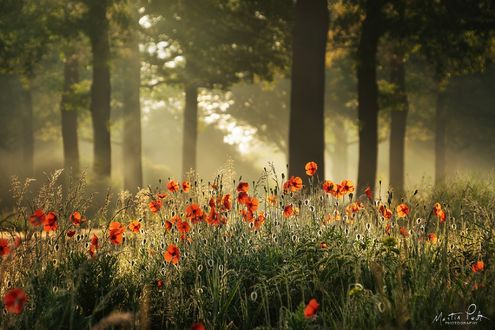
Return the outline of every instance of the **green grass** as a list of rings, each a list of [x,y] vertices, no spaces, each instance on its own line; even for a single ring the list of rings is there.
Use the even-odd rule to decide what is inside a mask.
[[[436,314],[465,311],[472,302],[489,319],[479,322],[477,328],[492,328],[495,323],[494,221],[495,181],[492,177],[484,182],[462,179],[445,186],[410,194],[401,201],[369,200],[365,195],[336,198],[324,192],[316,179],[303,178],[306,189],[290,193],[282,192],[283,181],[274,173],[265,173],[258,181],[250,184],[249,195],[259,199],[258,213],[265,213],[266,220],[258,230],[239,214],[244,207],[236,202],[236,184],[229,171],[210,184],[193,177],[191,192],[169,192],[159,213],[151,213],[147,204],[160,192],[166,191],[166,183],[160,183],[159,190],[146,189],[133,196],[124,193],[106,200],[100,209],[96,209],[87,193],[84,178],[69,184],[65,190],[60,184],[60,173],[55,173],[38,192],[30,192],[29,183],[14,182],[13,194],[18,202],[13,212],[1,221],[3,237],[8,237],[12,252],[0,259],[1,296],[12,287],[23,288],[29,298],[22,313],[18,315],[3,313],[0,323],[1,328],[60,329],[77,329],[106,324],[120,325],[130,321],[131,327],[185,329],[197,322],[203,322],[207,329],[351,329],[440,328],[434,321]],[[167,232],[162,224],[177,214],[185,220],[185,208],[193,202],[201,205],[207,215],[210,210],[209,199],[232,194],[232,210],[225,212],[228,224],[216,226],[203,222],[192,224],[186,239],[181,240],[176,228]],[[29,216],[38,208],[57,213],[59,229],[48,234],[28,223]],[[123,244],[113,245],[107,237],[110,221],[119,221],[126,227],[134,219],[141,219],[141,233],[131,233],[127,227]],[[182,255],[177,265],[165,262],[163,254],[170,243],[177,245]],[[303,309],[312,297],[321,304],[315,317],[305,319]],[[87,216],[87,221],[80,227],[74,227],[69,220],[70,214],[76,210]],[[436,201],[441,204],[448,217],[443,225],[431,212]],[[365,206],[352,216],[346,217],[346,205],[357,200]],[[409,206],[411,212],[404,218],[398,218],[394,207],[402,202]],[[88,252],[92,234],[99,236],[99,247],[93,258]],[[298,214],[288,218],[283,217],[283,207],[290,204],[298,210]],[[389,221],[382,218],[378,205],[390,208],[394,215]],[[486,268],[473,273],[472,264],[483,259]],[[25,237],[19,247],[13,248],[13,238],[21,233]],[[267,196],[278,195],[276,206],[267,202]],[[411,232],[408,238],[400,234],[401,226]],[[438,242],[427,240],[430,233],[436,234]],[[68,230],[77,230],[72,239],[66,235]],[[392,224],[389,235],[385,233],[385,225]],[[330,220],[339,213],[342,220]]]

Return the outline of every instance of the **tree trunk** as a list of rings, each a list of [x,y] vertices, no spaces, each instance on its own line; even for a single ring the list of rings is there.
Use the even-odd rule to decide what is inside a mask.
[[[437,97],[435,119],[435,180],[436,184],[443,184],[445,181],[446,151],[445,130],[446,126],[445,105],[445,95],[444,90],[439,85],[437,93]]]
[[[124,100],[123,113],[124,119],[123,124],[123,156],[124,178],[124,189],[133,192],[139,187],[142,187],[142,153],[141,130],[140,88],[140,71],[141,65],[139,53],[139,48],[137,32],[129,28],[129,34],[125,51],[125,64],[124,75],[126,79],[124,86]]]
[[[88,14],[91,18],[90,37],[93,60],[93,73],[91,91],[91,111],[93,128],[94,148],[94,162],[93,166],[94,172],[97,177],[110,177],[111,171],[111,152],[110,129],[110,97],[111,93],[110,80],[110,53],[108,35],[109,28],[106,13],[108,5],[106,0],[101,0],[97,1],[92,1]]]
[[[334,129],[335,145],[333,158],[334,179],[338,181],[348,178],[348,145],[346,129],[345,130],[344,122],[341,117],[336,115],[334,118]]]
[[[74,85],[79,82],[78,60],[77,53],[72,49],[66,51],[65,55],[64,70],[64,80],[63,93],[61,103],[62,139],[63,140],[64,166],[66,172],[73,175],[78,175],[79,171],[79,163],[78,132],[77,117],[78,119],[77,106],[74,100]]]
[[[192,169],[197,171],[196,162],[198,127],[198,105],[197,101],[198,95],[198,88],[193,84],[185,84],[185,106],[184,113],[183,134],[182,163],[182,176],[185,177],[186,173]]]
[[[305,178],[305,164],[310,161],[316,162],[319,168],[318,173],[320,178],[324,178],[324,96],[325,74],[325,57],[329,18],[327,0],[298,0],[295,9],[295,23],[293,45],[293,55],[291,85],[291,97],[289,131],[289,174]]]
[[[358,191],[361,192],[368,186],[373,190],[375,185],[377,166],[378,142],[378,90],[376,76],[376,56],[378,43],[381,32],[381,15],[382,1],[368,0],[366,4],[366,16],[361,28],[361,37],[359,43],[357,54],[358,104],[359,134],[359,153],[358,176]]]
[[[391,81],[395,86],[395,100],[391,115],[390,149],[389,152],[389,167],[390,185],[394,190],[398,197],[404,193],[405,139],[406,128],[408,109],[408,101],[405,82],[405,69],[404,56],[401,49],[397,49],[392,56],[391,67]]]
[[[29,77],[25,85],[22,86],[22,111],[21,113],[22,119],[21,142],[22,140],[21,155],[21,169],[23,177],[33,177],[34,171],[34,134],[33,111],[32,94],[31,85],[32,77]]]

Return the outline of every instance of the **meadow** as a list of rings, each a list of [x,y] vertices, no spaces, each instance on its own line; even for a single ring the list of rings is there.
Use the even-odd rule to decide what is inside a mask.
[[[31,181],[12,180],[12,193],[16,201],[14,210],[0,219],[0,292],[3,306],[0,327],[4,329],[103,329],[107,328],[174,329],[422,329],[452,326],[490,329],[495,326],[495,254],[494,208],[495,204],[495,177],[482,181],[469,178],[459,178],[442,187],[424,185],[400,198],[381,187],[359,194],[351,181],[332,182],[318,177],[317,164],[307,163],[307,177],[286,177],[269,166],[256,182],[246,182],[227,166],[213,181],[202,180],[191,173],[184,182],[168,178],[133,195],[127,192],[107,196],[98,206],[83,177],[66,180],[61,170],[51,174],[39,189],[33,189]]]

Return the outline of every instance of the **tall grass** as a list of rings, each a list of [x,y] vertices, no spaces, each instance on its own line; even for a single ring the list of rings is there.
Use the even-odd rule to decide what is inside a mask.
[[[494,221],[495,183],[493,178],[483,182],[461,178],[445,187],[411,193],[400,201],[389,195],[375,199],[350,194],[337,198],[323,191],[316,177],[304,178],[305,187],[302,191],[283,192],[284,178],[271,169],[266,171],[257,182],[250,183],[249,194],[259,200],[258,213],[265,214],[265,221],[258,229],[253,221],[246,221],[240,212],[247,208],[236,201],[238,182],[231,171],[225,171],[210,183],[191,176],[191,191],[168,192],[160,211],[150,212],[149,202],[159,198],[155,194],[167,191],[165,181],[156,189],[146,188],[134,196],[123,192],[112,202],[110,196],[97,211],[83,177],[70,183],[68,189],[61,188],[59,171],[47,178],[47,182],[37,193],[30,191],[30,182],[13,181],[13,193],[17,203],[12,213],[5,216],[1,222],[2,236],[8,240],[11,252],[1,258],[0,294],[14,287],[22,288],[30,298],[20,315],[4,313],[0,322],[2,328],[56,329],[63,328],[74,329],[111,326],[127,326],[139,328],[190,328],[193,323],[201,322],[209,329],[348,329],[435,328],[441,325],[433,319],[440,313],[463,312],[472,303],[491,320],[482,320],[476,327],[491,328],[495,325]],[[211,208],[209,202],[227,194],[232,195],[232,209],[224,212],[227,224],[213,225],[203,221],[193,224],[184,238],[174,225],[169,232],[164,227],[166,221],[178,216],[186,221],[185,208],[192,203],[198,203],[207,215]],[[56,212],[59,226],[56,231],[47,233],[29,223],[28,218],[37,209]],[[141,231],[134,233],[127,229],[122,244],[111,244],[108,231],[110,222],[117,221],[126,226],[135,219],[141,220]],[[175,265],[166,262],[163,254],[171,243],[180,248],[180,261]],[[304,317],[304,308],[311,298],[316,298],[320,305],[315,317]],[[81,226],[74,226],[69,218],[74,210],[89,216]],[[441,204],[447,216],[444,224],[431,212],[436,201]],[[394,209],[401,203],[407,204],[411,212],[400,219]],[[93,256],[88,252],[93,234],[99,237],[98,248]],[[380,206],[391,209],[394,215],[387,221],[380,211]],[[346,207],[357,200],[363,207],[353,213]],[[293,205],[294,214],[286,218],[282,212],[287,205]],[[474,272],[471,266],[482,259],[485,269]],[[274,205],[268,201],[268,196],[277,196]],[[14,242],[18,235],[22,242],[16,248]],[[71,238],[67,234],[71,229],[76,232]]]

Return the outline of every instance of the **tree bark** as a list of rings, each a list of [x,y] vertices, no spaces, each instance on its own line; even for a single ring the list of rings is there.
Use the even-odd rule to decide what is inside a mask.
[[[93,128],[94,148],[94,162],[93,166],[94,172],[97,177],[110,177],[111,171],[111,152],[110,129],[110,98],[111,94],[110,77],[110,53],[108,36],[109,24],[106,15],[108,4],[106,0],[91,1],[88,14],[91,18],[91,22],[92,26],[89,27],[92,55],[93,73],[91,89],[91,111]]]
[[[123,123],[123,156],[124,178],[124,189],[132,192],[136,191],[138,187],[142,187],[142,146],[140,96],[140,70],[141,66],[139,52],[139,46],[136,32],[130,28],[125,53],[125,62],[126,67],[124,71],[126,82],[124,86],[123,114],[124,118]]]
[[[375,185],[377,166],[378,142],[378,90],[376,76],[376,55],[379,38],[382,32],[381,19],[382,0],[368,0],[366,4],[366,16],[361,28],[361,34],[357,54],[358,101],[359,137],[358,191],[361,192],[368,186],[373,190]]]
[[[289,128],[289,174],[305,178],[305,164],[311,160],[318,164],[320,178],[324,178],[324,170],[325,166],[324,157],[324,96],[325,74],[325,57],[329,18],[327,0],[297,0],[295,8],[295,23],[293,45],[291,88],[291,98]]]
[[[63,92],[60,109],[61,109],[62,130],[62,134],[64,158],[64,168],[67,173],[74,175],[78,175],[80,169],[79,164],[78,131],[78,127],[77,120],[78,116],[77,109],[77,105],[74,101],[74,85],[79,82],[79,72],[78,67],[79,63],[77,54],[74,50],[70,49],[65,52],[64,73],[64,81]]]
[[[185,106],[184,111],[183,134],[182,163],[182,176],[185,177],[186,173],[191,170],[196,170],[197,139],[198,133],[198,105],[197,101],[198,95],[198,89],[196,85],[192,84],[185,84]]]
[[[391,75],[390,80],[395,86],[395,99],[394,106],[391,112],[391,122],[389,160],[389,167],[390,185],[398,196],[402,195],[404,191],[405,141],[407,118],[408,110],[409,106],[405,82],[405,65],[403,51],[397,48],[392,56],[391,65]]]
[[[338,181],[343,179],[347,179],[348,173],[348,147],[347,134],[345,129],[344,122],[341,117],[336,115],[334,118],[334,129],[335,145],[333,158],[334,179]]]
[[[445,130],[446,126],[445,105],[445,97],[444,90],[439,85],[437,93],[437,97],[435,119],[435,184],[442,184],[445,182],[446,170],[445,168],[446,164],[446,151]]]

